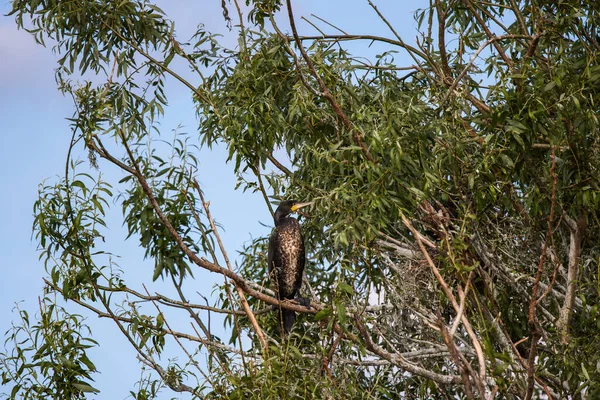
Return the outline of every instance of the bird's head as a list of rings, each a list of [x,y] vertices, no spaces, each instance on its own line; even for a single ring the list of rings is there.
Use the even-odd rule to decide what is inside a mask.
[[[306,206],[312,205],[315,202],[309,202],[301,203],[294,200],[285,200],[280,203],[276,210],[275,215],[275,221],[277,222],[291,213],[295,212],[299,209]]]

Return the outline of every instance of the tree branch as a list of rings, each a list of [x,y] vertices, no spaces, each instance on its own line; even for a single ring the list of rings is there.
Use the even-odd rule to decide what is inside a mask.
[[[433,273],[446,296],[450,301],[457,315],[460,311],[460,307],[455,297],[438,270],[426,249],[420,237],[421,235],[404,215],[402,215],[402,221],[407,228],[412,232],[419,246]],[[479,372],[478,383],[486,382],[486,366],[485,359],[482,347],[465,314],[463,313],[461,317],[461,320],[468,334],[477,355],[479,367]],[[485,398],[485,391],[482,389],[480,395]]]
[[[216,239],[229,271],[233,272],[228,256],[210,212],[209,205],[205,200],[201,189],[196,179],[193,179],[193,183],[202,202],[206,215]],[[247,301],[243,290],[236,284],[236,289],[238,293],[242,306],[246,313],[255,331],[264,350],[268,347],[262,331]]]
[[[471,1],[469,0],[463,0],[467,7],[471,12],[477,21],[478,25],[483,29],[487,36],[489,41],[493,44],[497,51],[500,56],[504,61],[511,71],[513,68],[513,64],[512,60],[508,57],[502,48],[498,43],[496,39],[496,35],[492,33],[485,22],[476,10]]]
[[[569,341],[569,326],[575,302],[577,287],[577,283],[579,272],[579,261],[581,254],[581,243],[585,232],[587,228],[586,216],[583,212],[576,221],[571,218],[565,213],[563,218],[570,231],[569,256],[568,259],[567,285],[564,303],[560,310],[557,322],[557,329],[560,335],[562,344],[567,344]]]
[[[135,162],[135,159],[124,137],[120,136],[129,155],[130,160],[135,167],[132,168],[125,165],[106,152],[98,153],[103,157],[130,173],[136,178],[154,211],[173,239],[185,255],[196,265],[211,272],[221,274],[231,279],[246,293],[268,304],[273,305],[298,312],[315,314],[324,307],[320,304],[311,302],[310,309],[292,300],[280,300],[261,292],[256,289],[259,285],[253,284],[234,272],[220,266],[196,255],[185,243],[163,212],[148,183]]]
[[[353,125],[339,104],[335,99],[323,81],[316,69],[311,59],[304,48],[297,32],[292,8],[290,0],[286,0],[288,12],[288,16],[292,32],[297,44],[299,50],[311,73],[318,83],[323,96],[330,104],[344,125],[348,132],[351,132],[355,144],[359,146],[364,156],[372,163],[375,161],[373,157],[370,153],[367,147],[363,141],[364,134],[360,132]]]
[[[531,334],[531,342],[527,366],[528,378],[528,385],[525,399],[530,400],[533,393],[535,374],[535,360],[538,340],[540,335],[535,315],[535,310],[537,303],[538,296],[537,295],[539,284],[543,270],[548,242],[552,240],[553,229],[552,229],[556,197],[556,189],[557,181],[555,171],[555,150],[553,146],[551,154],[552,163],[549,172],[552,179],[551,206],[550,213],[548,218],[546,235],[539,262],[535,280],[532,291],[528,316],[528,323]]]
[[[433,372],[410,363],[399,353],[389,353],[371,340],[371,334],[358,315],[355,313],[354,320],[356,325],[365,343],[366,347],[377,355],[393,364],[400,367],[406,371],[442,384],[462,383],[462,377],[455,375],[444,375]]]

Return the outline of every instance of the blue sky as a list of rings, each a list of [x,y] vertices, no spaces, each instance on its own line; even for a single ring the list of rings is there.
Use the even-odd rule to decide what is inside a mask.
[[[73,114],[72,102],[57,91],[54,79],[55,56],[50,49],[37,45],[28,33],[17,30],[13,18],[4,16],[11,8],[7,0],[0,0],[0,84],[0,139],[0,186],[3,190],[0,205],[3,215],[0,233],[1,265],[3,277],[0,281],[0,332],[4,333],[18,316],[13,312],[15,301],[33,314],[37,308],[37,299],[42,293],[44,268],[31,235],[32,211],[39,184],[46,179],[50,181],[63,174],[70,130],[67,118]],[[244,242],[270,231],[261,224],[272,225],[270,215],[260,194],[234,192],[235,180],[231,166],[225,163],[226,153],[223,147],[201,152],[199,180],[211,204],[212,215],[225,227],[223,237],[230,256],[234,258]],[[140,367],[133,352],[118,333],[115,325],[106,320],[89,318],[87,322],[94,329],[94,337],[101,345],[90,354],[101,373],[96,375],[96,387],[102,390],[97,399],[125,399],[140,375]],[[336,24],[348,32],[393,36],[364,0],[341,1],[296,1],[295,13],[300,34],[315,34],[314,29],[299,17],[311,18],[312,13]],[[176,24],[179,39],[185,41],[199,23],[204,23],[208,30],[225,34],[224,40],[234,45],[235,37],[228,35],[221,15],[220,0],[202,1],[162,1],[156,2]],[[136,240],[125,241],[125,234],[119,223],[120,208],[117,204],[109,216],[112,225],[107,236],[107,248],[121,256],[118,262],[125,273],[125,279],[141,290],[141,282],[160,289],[160,284],[151,285],[153,261],[143,259]],[[171,138],[170,131],[180,125],[194,137],[197,124],[189,91],[172,80],[169,89],[170,103],[160,127],[166,138]],[[429,3],[422,0],[409,2],[380,0],[377,5],[407,42],[413,42],[417,26],[412,17],[413,11]],[[210,295],[213,282],[222,280],[203,271],[195,271],[195,280],[188,281],[190,297],[197,291]],[[101,162],[106,178],[113,181],[122,178],[121,172]],[[165,390],[163,398],[188,398]],[[82,312],[73,304],[68,310]],[[369,54],[376,54],[377,48],[370,48]],[[407,58],[399,64],[413,64]]]

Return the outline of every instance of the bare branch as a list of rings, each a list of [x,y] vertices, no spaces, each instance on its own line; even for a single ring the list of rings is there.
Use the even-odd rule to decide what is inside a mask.
[[[438,281],[447,298],[449,299],[457,315],[461,309],[457,302],[455,297],[438,270],[426,249],[421,239],[419,233],[405,216],[402,214],[402,221],[405,225],[413,234],[434,275]],[[486,382],[486,366],[485,359],[482,347],[465,314],[463,312],[461,319],[476,352],[479,365],[479,376],[478,382]],[[481,396],[484,397],[486,393],[480,392]]]
[[[395,365],[400,367],[406,371],[432,380],[433,381],[444,384],[454,384],[462,382],[462,377],[455,375],[444,375],[433,372],[420,367],[409,362],[398,353],[389,353],[371,340],[371,334],[358,315],[355,315],[354,321],[361,334],[367,348],[382,358]]]
[[[228,256],[210,212],[209,205],[205,200],[201,189],[196,179],[192,180],[202,202],[207,218],[208,219],[224,259],[229,271],[233,272]],[[236,289],[238,293],[242,306],[246,313],[258,337],[263,349],[266,349],[267,344],[261,329],[247,301],[243,290],[236,284]]]
[[[386,25],[394,35],[397,39],[396,45],[400,46],[406,49],[415,62],[419,65],[419,61],[416,56],[418,56],[425,60],[431,61],[426,53],[422,52],[414,47],[408,45],[403,41],[401,37],[396,31],[391,24],[379,10],[371,0],[368,0],[369,5],[371,6],[378,16]]]
[[[440,54],[443,74],[442,81],[445,82],[446,80],[451,78],[451,72],[448,63],[448,58],[446,48],[445,34],[446,30],[446,12],[442,10],[442,6],[440,0],[435,0],[435,6],[437,14],[438,20],[438,46]]]
[[[377,242],[378,246],[389,248],[394,250],[395,253],[400,256],[405,257],[412,259],[417,259],[421,258],[416,251],[410,249],[392,242],[380,239],[378,239]]]
[[[423,58],[427,56],[426,55],[414,47],[407,45],[403,40],[396,40],[381,36],[362,34],[324,34],[320,35],[299,35],[297,39],[293,37],[295,40],[306,41],[304,40],[323,41],[333,41],[337,42],[344,41],[367,40],[389,44],[403,48],[418,55]]]
[[[516,4],[515,0],[510,0],[511,8],[519,24],[521,31],[522,34],[528,34],[528,31],[524,20],[523,15],[519,9],[518,5]]]
[[[570,231],[569,253],[568,262],[567,285],[564,303],[560,310],[557,322],[557,329],[561,337],[561,342],[566,345],[569,341],[569,326],[574,306],[577,289],[577,283],[579,272],[579,261],[581,254],[581,243],[587,227],[587,222],[585,214],[583,212],[576,221],[571,218],[565,213],[563,218]]]
[[[555,149],[552,148],[551,158],[552,162],[549,173],[553,180],[552,189],[550,214],[548,220],[545,240],[539,262],[535,280],[532,291],[528,317],[528,323],[531,334],[531,342],[528,363],[528,386],[526,396],[527,400],[531,399],[533,393],[535,373],[535,365],[534,367],[538,339],[540,335],[537,322],[535,316],[535,310],[537,302],[537,293],[544,265],[548,243],[552,238],[553,229],[552,229],[556,197],[556,189],[557,181],[555,171]]]
[[[456,316],[452,326],[449,332],[450,336],[454,336],[455,333],[458,328],[460,322],[462,318],[464,311],[465,304],[472,276],[473,276],[473,270],[469,274],[467,282],[465,286],[464,292],[460,286],[458,288],[460,303],[460,308]]]
[[[468,362],[463,362],[459,355],[456,345],[453,340],[452,335],[448,330],[441,317],[442,316],[438,316],[438,320],[441,334],[444,341],[455,364],[456,364],[460,371],[463,383],[465,387],[465,393],[468,399],[473,400],[474,396],[469,377],[470,372],[475,380],[477,377],[473,372]],[[459,318],[457,315],[457,319]]]
[[[288,176],[292,176],[294,174],[276,159],[274,157],[272,154],[268,154],[267,157],[276,167]]]

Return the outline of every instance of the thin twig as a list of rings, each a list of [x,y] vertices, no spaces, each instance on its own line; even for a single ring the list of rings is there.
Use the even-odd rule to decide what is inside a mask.
[[[274,157],[272,154],[268,154],[267,157],[276,167],[288,176],[292,176],[293,174],[289,169],[282,164],[276,159]]]
[[[361,320],[359,316],[355,314],[354,319],[356,325],[365,343],[366,347],[380,357],[388,361],[392,364],[400,367],[410,373],[430,379],[433,381],[444,384],[454,384],[462,382],[461,376],[455,375],[444,375],[426,369],[409,362],[399,353],[392,353],[388,352],[371,340],[371,333]]]
[[[459,296],[460,302],[460,307],[459,311],[449,332],[452,338],[455,333],[458,327],[462,317],[468,292],[470,285],[471,279],[473,274],[473,270],[469,274],[466,285],[465,284],[465,289],[463,292],[462,288],[458,287]]]
[[[266,203],[272,217],[274,217],[274,212],[270,202],[264,185],[262,181],[262,176],[260,172],[260,167],[249,164],[249,166],[252,170],[257,178],[257,182],[259,186],[259,189]]]
[[[200,368],[198,363],[194,359],[187,349],[179,339],[177,336],[173,336],[174,339],[186,355],[191,362],[202,375],[206,378],[207,377],[203,370]],[[152,299],[152,304],[154,305],[158,312],[162,317],[164,323],[169,331],[172,331],[168,321],[165,315],[161,310],[157,303]],[[145,285],[143,285],[145,291],[148,296],[150,296],[149,292]]]
[[[208,220],[210,224],[228,269],[233,272],[228,256],[219,234],[216,226],[210,212],[209,205],[205,200],[199,184],[196,179],[193,179],[194,185],[201,200]],[[263,349],[267,350],[267,344],[262,331],[246,299],[243,289],[236,285],[236,290],[238,293],[242,307],[245,311],[258,337]]]
[[[351,122],[339,104],[335,99],[327,87],[317,71],[311,59],[304,48],[297,32],[293,11],[291,4],[291,0],[286,0],[288,12],[288,17],[293,36],[296,41],[299,50],[311,73],[318,83],[323,96],[330,104],[344,125],[347,131],[352,133],[353,141],[360,147],[363,154],[372,164],[375,161],[373,157],[370,153],[367,147],[363,141],[364,134],[357,129]]]
[[[407,228],[412,232],[419,246],[433,273],[447,298],[449,299],[456,313],[460,312],[460,306],[452,292],[438,270],[420,238],[421,235],[419,233],[410,222],[405,215],[402,215],[402,221]],[[485,358],[482,347],[465,314],[463,312],[461,320],[468,334],[478,358],[479,368],[479,378],[477,381],[481,397],[485,397],[484,383],[486,382],[486,367]]]
[[[378,16],[386,25],[394,35],[397,39],[396,44],[406,49],[415,62],[419,65],[419,61],[415,55],[417,55],[423,59],[430,61],[427,54],[411,46],[407,45],[391,24],[379,10],[375,4],[370,0],[368,0],[369,5],[371,6]]]
[[[477,50],[471,57],[469,61],[458,76],[453,82],[448,89],[446,94],[440,103],[438,107],[441,109],[450,96],[467,73],[479,55],[485,48],[491,44],[495,44],[499,41],[508,39],[521,38],[530,38],[530,36],[520,35],[504,35],[498,37],[494,36],[485,41]]]
[[[479,13],[475,9],[473,5],[470,0],[463,0],[467,7],[471,13],[476,19],[479,26],[483,29],[487,36],[489,41],[491,42],[498,52],[498,53],[512,72],[513,68],[513,64],[512,60],[508,57],[500,45],[499,45],[497,40],[492,40],[496,38],[496,35],[492,33],[487,25]]]
[[[537,346],[537,342],[540,336],[537,324],[535,313],[538,298],[537,295],[539,284],[543,270],[548,243],[551,238],[553,231],[552,227],[553,222],[556,198],[556,192],[557,178],[555,172],[555,150],[552,146],[551,153],[551,159],[552,161],[549,173],[552,179],[551,205],[549,217],[547,223],[547,228],[545,240],[542,248],[542,252],[538,266],[534,284],[532,290],[528,316],[528,323],[531,334],[531,342],[527,366],[528,385],[525,399],[530,400],[533,394],[535,375],[535,363]]]

